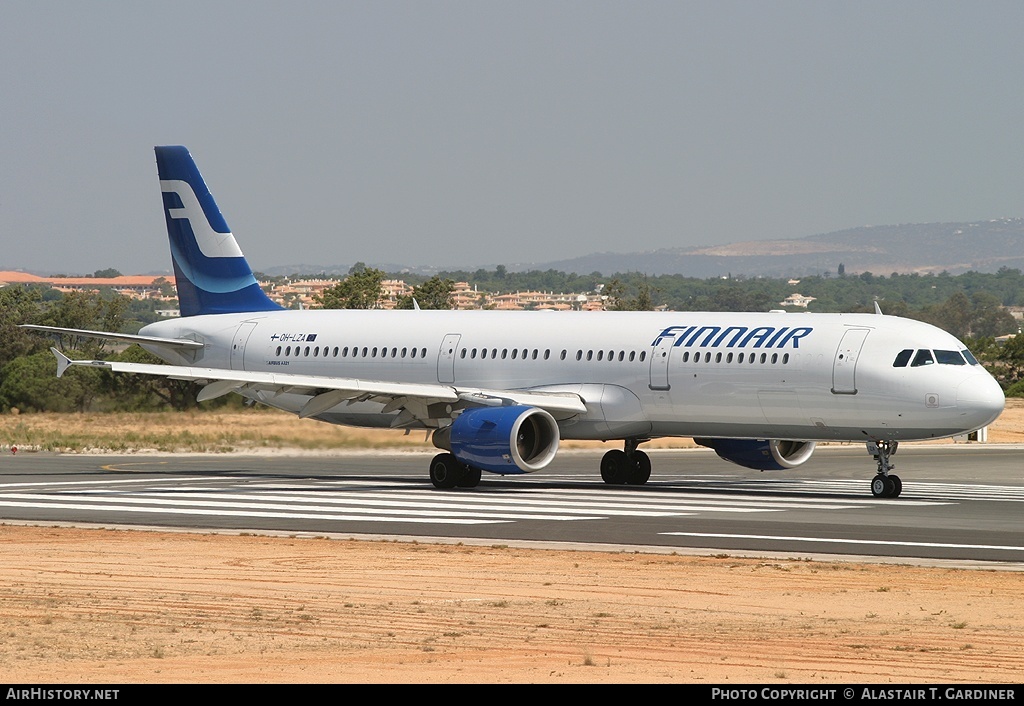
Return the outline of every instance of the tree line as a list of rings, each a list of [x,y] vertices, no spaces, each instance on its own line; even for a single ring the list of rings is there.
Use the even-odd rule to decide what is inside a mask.
[[[795,284],[779,279],[727,277],[704,279],[621,273],[606,278],[595,272],[586,277],[556,272],[511,273],[499,266],[495,271],[447,272],[417,279],[412,294],[400,299],[398,308],[451,309],[454,281],[469,281],[479,289],[499,291],[532,290],[574,292],[601,291],[607,298],[607,308],[616,310],[759,311],[782,308],[780,302],[795,290],[815,298],[808,310],[839,312],[873,312],[876,301],[885,313],[930,322],[964,341],[1000,382],[1009,396],[1024,396],[1024,335],[1000,341],[996,339],[1019,331],[1020,323],[1003,307],[1024,305],[1024,278],[1019,270],[1001,270],[995,274],[919,275],[808,277]],[[114,375],[99,368],[73,367],[60,380],[55,377],[56,362],[48,347],[56,346],[71,357],[157,363],[161,361],[136,346],[125,347],[94,339],[66,336],[55,339],[18,327],[22,323],[133,333],[157,318],[154,303],[130,299],[111,291],[66,293],[30,285],[0,288],[0,333],[5,344],[0,348],[0,411],[144,411],[195,407],[196,384],[150,376]],[[381,301],[383,279],[397,276],[363,266],[354,267],[349,276],[321,293],[316,303],[322,308],[369,308]],[[231,395],[203,405],[228,404]]]

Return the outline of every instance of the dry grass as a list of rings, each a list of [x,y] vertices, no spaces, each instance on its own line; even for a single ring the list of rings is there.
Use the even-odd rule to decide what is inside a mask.
[[[0,448],[15,446],[26,449],[67,452],[108,451],[212,452],[217,453],[279,449],[322,451],[353,449],[401,449],[429,451],[433,449],[424,430],[412,431],[407,435],[401,430],[341,427],[310,420],[299,420],[297,416],[266,408],[255,409],[149,413],[15,414],[0,415]],[[690,439],[661,440],[660,447],[693,447]],[[590,442],[566,442],[566,448],[598,445]]]

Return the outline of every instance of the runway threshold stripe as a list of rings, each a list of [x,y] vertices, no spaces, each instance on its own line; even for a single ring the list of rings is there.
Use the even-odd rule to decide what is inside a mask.
[[[496,517],[502,520],[545,520],[556,521],[579,520],[603,520],[602,516],[594,514],[594,510],[574,510],[570,508],[558,508],[562,514],[554,514],[549,507],[538,507],[535,512],[526,507],[514,513],[507,508],[468,508],[473,511],[440,504],[435,506],[400,503],[395,507],[365,503],[350,503],[356,506],[345,508],[350,512],[402,515],[412,515],[462,517]],[[132,495],[129,500],[143,505],[208,507],[212,509],[224,507],[252,508],[274,510],[294,510],[297,506],[301,509],[322,512],[336,511],[342,508],[329,505],[312,505],[295,502],[266,502],[262,498],[244,495],[214,496],[217,500],[200,500],[194,495],[188,495],[180,498],[168,497],[153,498],[142,495]],[[0,498],[7,498],[48,503],[54,496],[31,493],[4,493]],[[125,497],[88,496],[94,507],[108,507],[110,503],[125,502]],[[631,512],[630,516],[678,516],[681,512]]]
[[[329,495],[314,495],[264,494],[259,492],[233,493],[229,494],[204,492],[182,494],[178,497],[151,499],[146,495],[116,493],[117,497],[103,496],[101,491],[85,491],[60,494],[87,497],[96,502],[115,502],[123,496],[138,502],[167,503],[202,505],[243,501],[251,504],[273,507],[274,502],[288,503],[285,507],[295,506],[316,507],[313,503],[321,503],[323,509],[338,505],[375,507],[443,509],[449,511],[461,510],[471,514],[506,512],[512,511],[537,519],[546,519],[535,513],[547,515],[553,511],[569,515],[592,515],[599,512],[602,516],[667,517],[700,511],[713,511],[743,513],[779,511],[786,506],[767,507],[731,507],[731,502],[720,505],[692,505],[687,503],[654,505],[631,503],[574,503],[550,501],[534,496],[519,500],[507,498],[495,500],[486,497],[452,496],[450,500],[428,502],[412,499],[395,499],[403,497],[420,498],[425,496],[399,496],[383,493],[360,493],[349,496]],[[41,500],[55,496],[40,494],[2,493],[0,497]],[[570,519],[560,516],[549,519]]]
[[[927,548],[976,549],[1011,551],[1024,551],[1024,546],[940,543],[881,540],[846,539],[834,538],[818,538],[790,536],[736,534],[697,533],[676,532],[668,532],[660,534],[700,538],[741,539],[820,543],[890,546],[899,546]]]
[[[370,522],[406,522],[422,524],[458,524],[465,525],[505,523],[509,521],[498,519],[473,519],[438,517],[426,518],[407,516],[397,517],[393,516],[383,517],[371,515],[345,515],[314,513],[295,513],[252,511],[235,511],[221,508],[215,512],[190,508],[176,508],[108,505],[101,509],[108,511],[160,514],[177,514],[182,515],[256,517],[279,519],[302,519]],[[72,510],[98,510],[96,505],[65,503],[8,502],[0,500],[0,506],[32,508],[52,508]]]

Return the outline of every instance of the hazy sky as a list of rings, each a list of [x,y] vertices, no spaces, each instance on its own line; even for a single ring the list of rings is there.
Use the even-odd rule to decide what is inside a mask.
[[[249,261],[256,269],[289,264],[397,263],[466,266],[540,262],[598,251],[630,251],[814,234],[867,224],[977,220],[1024,215],[1024,2],[782,1],[643,2],[559,1],[189,2],[4,0],[0,31],[0,268],[83,273],[112,266],[126,273],[168,270],[169,261],[152,146],[182,143],[190,148]]]

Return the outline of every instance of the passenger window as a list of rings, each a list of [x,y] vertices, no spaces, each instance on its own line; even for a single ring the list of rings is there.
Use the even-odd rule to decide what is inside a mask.
[[[912,362],[911,367],[917,367],[934,364],[934,360],[930,350],[923,349],[918,351]]]

